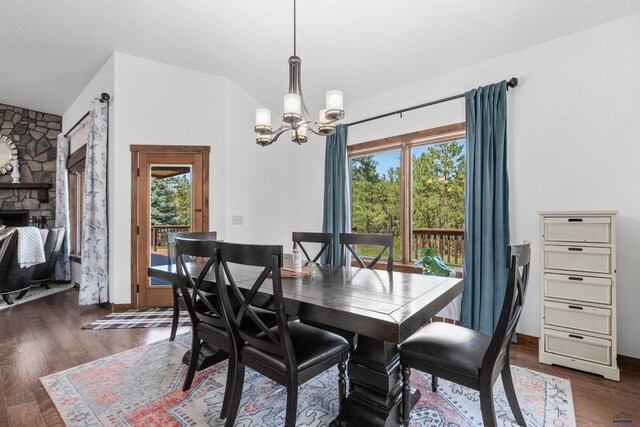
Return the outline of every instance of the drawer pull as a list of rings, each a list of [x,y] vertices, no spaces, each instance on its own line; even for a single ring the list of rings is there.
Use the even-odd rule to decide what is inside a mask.
[[[568,250],[571,251],[581,251],[579,252],[583,251],[583,248],[571,247],[569,247]]]
[[[573,309],[579,310],[583,310],[583,307],[580,306],[570,305],[569,304],[568,308]]]
[[[569,217],[568,222],[581,222],[584,220],[581,218],[570,218]]]
[[[574,277],[570,276],[569,275],[568,280],[577,281],[583,281],[584,279],[580,277]]]
[[[569,337],[579,339],[583,339],[583,337],[578,335],[570,334],[569,333]]]

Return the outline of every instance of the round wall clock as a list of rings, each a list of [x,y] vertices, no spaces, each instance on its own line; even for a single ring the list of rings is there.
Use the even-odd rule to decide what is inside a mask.
[[[0,175],[8,173],[12,170],[12,161],[17,160],[17,156],[18,152],[14,142],[3,134],[0,138]]]

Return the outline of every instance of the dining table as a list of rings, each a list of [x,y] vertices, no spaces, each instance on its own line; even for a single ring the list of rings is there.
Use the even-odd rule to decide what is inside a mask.
[[[348,331],[357,334],[357,345],[349,358],[347,372],[352,387],[337,416],[332,422],[331,426],[401,426],[401,377],[398,345],[426,324],[441,310],[463,291],[463,280],[458,278],[424,275],[415,273],[365,269],[346,266],[315,265],[311,275],[304,277],[282,277],[282,285],[286,314],[291,317]],[[233,265],[231,269],[234,279],[240,288],[248,291],[252,286],[259,271],[254,267]],[[177,284],[178,278],[175,265],[161,265],[148,268],[149,276]],[[268,278],[256,296],[253,303],[266,308],[272,307],[273,300],[271,282]],[[198,261],[187,264],[189,275],[198,276],[204,264]],[[215,286],[215,277],[213,271],[208,271],[202,286]],[[207,357],[211,360],[205,367],[222,359],[215,351]],[[412,406],[419,400],[420,390],[412,389]]]

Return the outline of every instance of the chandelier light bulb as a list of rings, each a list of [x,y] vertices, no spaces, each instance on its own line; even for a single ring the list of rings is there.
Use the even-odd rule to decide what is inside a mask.
[[[300,114],[300,96],[296,94],[288,94],[284,96],[284,113],[293,113]]]
[[[331,90],[326,93],[326,105],[327,109],[343,110],[343,92],[339,90]]]
[[[256,120],[254,129],[256,133],[263,135],[270,135],[272,130],[271,125],[271,113],[269,109],[263,108],[257,108],[256,111],[255,118]]]
[[[256,120],[255,125],[271,126],[271,112],[269,109],[265,108],[259,108],[257,109],[256,110],[256,114],[255,118]]]

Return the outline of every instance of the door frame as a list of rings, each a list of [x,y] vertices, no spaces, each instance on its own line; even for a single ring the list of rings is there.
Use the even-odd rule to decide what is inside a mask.
[[[138,308],[138,237],[139,233],[138,224],[138,218],[139,214],[138,201],[139,155],[143,153],[148,154],[202,154],[202,173],[203,177],[202,192],[202,225],[203,231],[208,231],[209,227],[209,161],[211,150],[211,146],[191,146],[161,145],[130,145],[131,157],[131,261],[130,265],[131,273],[131,307]]]

